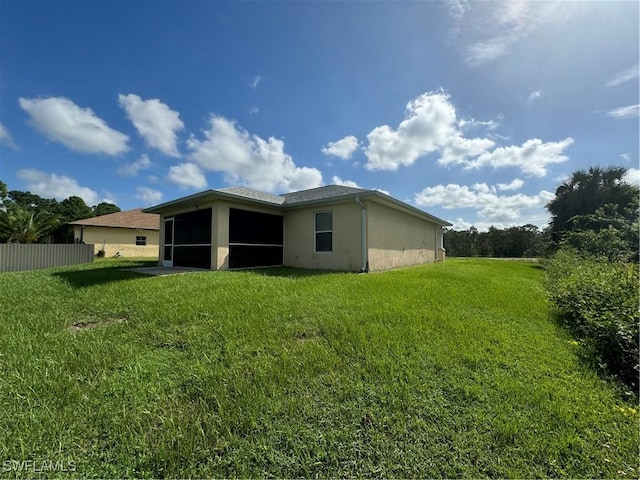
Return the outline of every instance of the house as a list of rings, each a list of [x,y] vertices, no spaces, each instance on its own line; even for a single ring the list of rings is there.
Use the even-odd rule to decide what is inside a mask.
[[[148,208],[142,212],[160,214],[160,230],[159,265],[203,268],[215,270],[283,265],[302,268],[353,271],[375,271],[444,260],[445,254],[442,244],[442,228],[450,223],[375,190],[331,185],[280,195],[275,195],[243,187],[208,190]]]
[[[150,213],[144,213],[141,208],[113,213],[71,222],[67,224],[72,227],[75,243],[95,244],[95,254],[101,250],[105,250],[105,256],[110,257],[118,254],[123,256],[154,257],[158,256],[160,215]]]

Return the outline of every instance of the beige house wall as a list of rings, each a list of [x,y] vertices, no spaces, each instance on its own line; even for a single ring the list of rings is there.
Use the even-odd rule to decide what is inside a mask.
[[[353,202],[291,210],[286,212],[284,223],[284,262],[285,266],[313,269],[320,269],[354,271],[361,271],[361,208],[354,200]],[[315,212],[333,211],[333,252],[315,253]]]
[[[159,232],[154,230],[136,229],[111,227],[93,226],[84,226],[84,232],[81,225],[73,225],[74,240],[78,241],[82,240],[85,244],[94,244],[95,255],[104,248],[106,257],[113,257],[118,251],[122,257],[158,257]],[[147,236],[147,246],[136,246],[136,236]]]
[[[365,203],[367,207],[368,247],[368,258],[370,271],[376,271],[402,267],[436,261],[436,253],[440,246],[442,232],[439,226],[418,217],[391,207],[370,201]]]

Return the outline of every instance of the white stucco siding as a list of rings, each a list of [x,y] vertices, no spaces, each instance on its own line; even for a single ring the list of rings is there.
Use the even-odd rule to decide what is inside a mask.
[[[439,240],[435,234],[441,235],[439,226],[417,216],[374,202],[368,201],[367,206],[367,226],[368,258],[370,271],[376,271],[396,268],[436,261],[435,253]]]

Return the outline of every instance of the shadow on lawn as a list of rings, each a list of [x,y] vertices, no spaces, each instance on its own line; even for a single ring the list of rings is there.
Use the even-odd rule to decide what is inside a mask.
[[[150,266],[152,265],[132,265],[127,266],[117,265],[101,268],[82,270],[76,270],[56,272],[52,275],[60,278],[75,288],[83,288],[115,282],[128,280],[141,277],[145,275],[127,269],[137,266]]]

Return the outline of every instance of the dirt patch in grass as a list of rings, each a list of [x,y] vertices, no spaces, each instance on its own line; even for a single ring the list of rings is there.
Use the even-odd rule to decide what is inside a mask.
[[[324,338],[324,332],[321,330],[314,330],[312,331],[300,333],[296,335],[297,342],[304,343],[312,341],[318,341]]]

